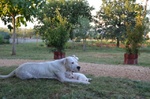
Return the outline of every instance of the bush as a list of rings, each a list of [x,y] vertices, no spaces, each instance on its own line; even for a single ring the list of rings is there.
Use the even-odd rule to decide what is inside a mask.
[[[0,44],[8,44],[9,42],[10,37],[9,33],[5,32],[0,32]]]
[[[0,44],[3,44],[3,38],[0,34]]]

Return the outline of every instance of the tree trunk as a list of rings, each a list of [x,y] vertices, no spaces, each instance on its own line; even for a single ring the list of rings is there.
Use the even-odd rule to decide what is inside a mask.
[[[72,49],[76,48],[75,47],[75,42],[72,38]]]
[[[15,41],[16,37],[15,24],[15,16],[11,16],[13,17],[12,21],[13,25],[13,36],[12,49],[12,55],[16,55],[16,42]]]
[[[37,33],[36,35],[36,44],[38,47],[38,41],[39,37]]]
[[[144,8],[144,15],[143,15],[145,19],[147,12],[147,4],[149,0],[146,0],[146,2]]]
[[[119,38],[117,36],[117,45],[115,46],[119,47],[120,45]]]
[[[83,51],[86,51],[86,39],[83,39]]]
[[[146,0],[146,2],[144,8],[144,12],[143,16],[145,19],[147,12],[147,4],[149,0]],[[144,37],[145,35],[146,37],[146,31],[144,31]],[[145,36],[144,38],[144,42],[145,40]]]

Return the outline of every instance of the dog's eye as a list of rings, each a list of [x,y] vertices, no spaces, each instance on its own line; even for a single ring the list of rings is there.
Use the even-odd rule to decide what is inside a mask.
[[[74,64],[74,62],[71,63]]]

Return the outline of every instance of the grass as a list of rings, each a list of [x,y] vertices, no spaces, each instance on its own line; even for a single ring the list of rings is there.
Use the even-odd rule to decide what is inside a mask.
[[[92,78],[93,79],[90,85],[77,84],[67,83],[62,83],[56,80],[52,80],[42,79],[35,80],[31,79],[32,80],[21,80],[15,77],[14,78],[4,79],[0,79],[0,99],[149,99],[150,97],[150,82],[137,81],[125,79],[118,78],[104,77],[95,77],[91,75],[87,75],[87,76]],[[75,49],[71,48],[71,44],[68,44],[66,51],[67,56],[70,55],[74,54],[78,56],[79,57],[81,62],[88,62],[102,64],[122,64],[123,62],[123,58],[124,50],[120,48],[115,48],[90,46],[90,44],[87,48],[87,51],[82,51],[82,47],[81,44],[76,44]],[[23,59],[44,60],[53,60],[53,53],[50,51],[53,49],[45,47],[41,42],[37,47],[35,43],[29,43],[27,44],[18,44],[17,47],[17,55],[15,56],[11,56],[11,45],[0,45],[0,59]],[[147,59],[149,59],[150,55],[149,53],[150,51],[150,47],[146,47],[148,48],[143,48],[141,49],[141,53],[139,59],[139,65],[149,67],[150,63]],[[17,67],[15,66],[7,67],[3,66],[5,67],[0,67],[0,74],[7,74],[9,73]]]
[[[17,78],[12,78],[1,80],[0,81],[0,99],[149,99],[150,97],[150,84],[149,82],[135,81],[124,79],[117,78],[103,77],[95,77],[88,75],[89,76],[93,78],[93,80],[91,84],[89,85],[78,84],[66,83],[62,83],[58,81],[54,80],[41,79],[33,80],[34,79],[28,80],[21,80]],[[12,68],[6,67],[2,67],[0,70],[3,74],[9,73],[11,71],[17,67],[10,67]]]
[[[125,53],[124,49],[120,48],[110,47],[98,47],[90,45],[87,46],[87,50],[85,51],[82,50],[82,48],[81,44],[77,43],[74,49],[71,44],[70,42],[66,50],[66,56],[72,55],[74,54],[78,56],[81,62],[86,62],[102,64],[123,64],[124,58],[124,53]],[[11,56],[11,45],[0,45],[0,59],[25,59],[42,60],[53,60],[53,55],[52,48],[49,48],[45,47],[43,43],[39,43],[37,47],[36,43],[26,43],[24,44],[18,44],[16,48],[17,48],[17,55],[15,56]],[[138,65],[141,66],[150,66],[150,62],[144,59],[149,59],[150,55],[150,47],[146,47],[148,48],[142,48],[139,56]]]

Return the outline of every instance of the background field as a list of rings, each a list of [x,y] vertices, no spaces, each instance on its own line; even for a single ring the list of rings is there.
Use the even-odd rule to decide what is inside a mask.
[[[72,46],[74,44],[68,42],[66,52],[66,56],[73,55],[73,54],[79,57],[81,62],[85,62],[103,64],[123,64],[124,59],[124,55],[125,51],[123,48],[117,48],[113,46],[113,47],[110,45],[114,45],[116,44],[107,45],[104,41],[104,43],[102,47],[98,46],[98,47],[96,46],[97,42],[92,42],[94,43],[88,42],[87,46],[87,50],[85,51],[82,50],[82,43],[80,42],[76,43]],[[17,55],[15,56],[11,56],[11,45],[0,45],[0,59],[25,59],[42,60],[53,60],[53,51],[52,53],[53,48],[48,48],[43,44],[45,43],[37,43],[39,44],[33,43],[21,43],[23,44],[18,44],[16,50],[17,48]],[[150,56],[150,46],[148,46],[140,49],[139,62],[138,66],[150,66],[150,61],[148,61],[148,60]],[[108,46],[103,46],[106,45]]]
[[[4,79],[4,80],[0,79],[0,98],[3,99],[146,99],[150,98],[150,82],[137,81],[125,79],[118,78],[104,77],[95,77],[91,75],[86,75],[92,78],[93,80],[90,85],[74,84],[65,83],[61,83],[55,80],[48,80],[44,79],[36,80],[21,80],[17,78]],[[66,55],[70,55],[74,54],[78,56],[79,57],[81,62],[86,62],[102,64],[123,64],[123,56],[125,51],[121,48],[118,48],[107,46],[100,47],[94,46],[96,44],[94,43],[89,42],[86,51],[82,51],[82,44],[80,43],[76,43],[74,48],[71,43],[67,44]],[[42,43],[27,43],[23,44],[18,44],[17,47],[17,55],[15,56],[11,56],[11,45],[0,45],[0,59],[21,59],[42,60],[53,60],[53,57],[52,48],[48,48]],[[150,63],[149,59],[150,55],[150,47],[143,47],[140,54],[139,59],[139,66],[144,66],[149,67]],[[17,66],[8,67],[2,66],[4,67],[0,67],[0,74],[7,74],[17,67]]]

